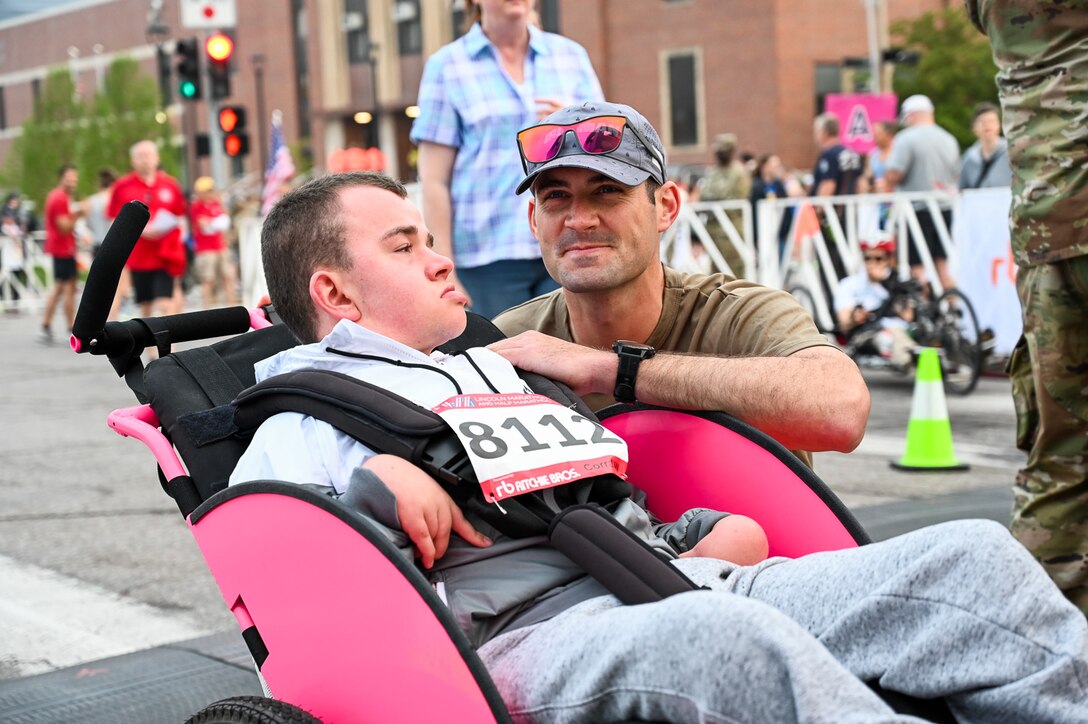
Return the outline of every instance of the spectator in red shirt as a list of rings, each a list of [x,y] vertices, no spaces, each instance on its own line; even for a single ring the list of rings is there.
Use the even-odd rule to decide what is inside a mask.
[[[51,326],[57,303],[61,300],[69,332],[74,321],[75,311],[75,294],[77,278],[75,224],[84,211],[72,202],[78,182],[78,172],[74,166],[66,164],[59,169],[59,185],[48,193],[45,204],[45,252],[52,257],[54,285],[45,306],[41,334],[42,341],[50,344],[53,340]]]
[[[204,308],[209,308],[216,303],[216,283],[222,283],[225,303],[229,306],[236,303],[236,274],[230,251],[225,245],[225,233],[230,227],[230,217],[223,208],[219,193],[211,177],[204,176],[197,179],[194,184],[195,198],[190,208],[190,223],[195,246],[195,261],[196,275],[201,285]]]
[[[124,204],[136,199],[148,206],[151,217],[127,262],[136,299],[142,317],[153,314],[170,314],[181,310],[175,296],[176,281],[184,275],[186,259],[182,230],[186,208],[184,196],[178,183],[174,178],[159,170],[159,155],[157,146],[152,140],[142,140],[133,145],[129,153],[133,171],[115,182],[106,214],[108,218],[115,218]]]

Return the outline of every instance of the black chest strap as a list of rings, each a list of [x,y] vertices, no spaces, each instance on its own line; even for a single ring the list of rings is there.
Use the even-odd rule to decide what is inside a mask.
[[[264,421],[281,412],[298,412],[328,423],[377,452],[395,455],[410,461],[433,476],[467,515],[475,515],[509,537],[543,535],[557,512],[572,505],[594,502],[607,506],[632,494],[630,485],[615,476],[599,476],[545,491],[525,494],[504,501],[502,509],[484,500],[477,478],[460,440],[439,416],[390,391],[338,372],[323,370],[301,370],[271,377],[241,392],[231,404],[192,414],[179,421],[193,440],[203,445],[230,437],[249,438]],[[531,388],[565,405],[572,405],[591,418],[593,413],[569,389],[531,373],[522,374]]]

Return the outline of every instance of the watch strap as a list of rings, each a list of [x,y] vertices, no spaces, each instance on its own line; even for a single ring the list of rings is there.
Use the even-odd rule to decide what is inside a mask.
[[[656,352],[653,347],[646,345],[617,340],[613,345],[613,350],[618,354],[618,364],[616,380],[613,396],[617,401],[628,404],[636,403],[635,388],[638,370],[642,361],[654,356]]]

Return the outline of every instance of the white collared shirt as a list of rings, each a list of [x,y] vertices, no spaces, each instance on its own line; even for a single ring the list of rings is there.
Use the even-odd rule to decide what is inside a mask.
[[[440,372],[430,373],[417,367],[398,367],[394,362],[403,362],[444,371],[455,379],[465,394],[492,392],[488,382],[498,391],[508,393],[530,391],[507,360],[485,348],[473,348],[465,354],[447,355],[437,351],[427,355],[347,320],[341,320],[327,337],[317,343],[298,346],[255,364],[256,379],[260,381],[279,374],[304,369],[322,369],[340,372],[391,391],[428,409],[459,393],[452,382]],[[339,493],[346,491],[352,471],[377,453],[329,424],[300,413],[287,412],[275,415],[260,426],[231,476],[230,484],[255,480],[271,479],[331,486]],[[388,361],[355,358],[327,352],[330,347],[341,351],[378,357]],[[474,361],[484,377],[472,366]]]

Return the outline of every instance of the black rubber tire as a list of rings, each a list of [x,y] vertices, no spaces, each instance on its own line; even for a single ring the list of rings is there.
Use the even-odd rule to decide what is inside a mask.
[[[291,704],[273,699],[255,696],[240,696],[225,699],[212,703],[189,719],[186,724],[321,724],[320,720],[303,710]]]
[[[827,334],[830,330],[824,329],[819,320],[813,295],[806,287],[797,285],[798,286],[792,286],[787,290],[810,315],[820,334]]]
[[[942,378],[946,391],[959,395],[968,395],[976,388],[981,374],[983,357],[981,343],[981,333],[975,312],[967,297],[955,289],[949,289],[942,294],[931,308],[935,338],[930,344],[940,347],[945,355],[942,361]]]

